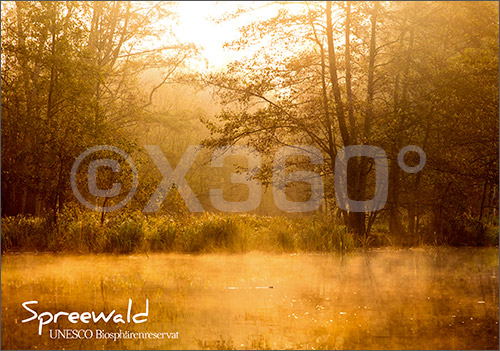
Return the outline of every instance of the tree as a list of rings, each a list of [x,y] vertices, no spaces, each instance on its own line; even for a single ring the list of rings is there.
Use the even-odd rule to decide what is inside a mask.
[[[6,5],[2,12],[2,185],[3,215],[40,212],[40,207],[50,210],[55,221],[66,200],[69,188],[69,172],[76,157],[89,147],[100,144],[113,144],[130,151],[135,147],[130,132],[136,123],[149,113],[148,108],[155,91],[167,81],[186,58],[194,54],[195,48],[178,43],[174,38],[165,46],[151,47],[151,39],[168,32],[168,28],[156,26],[158,21],[172,17],[171,3],[129,3],[118,2],[18,2]],[[152,68],[164,73],[160,83],[146,92],[137,84],[141,74]]]
[[[291,3],[267,4],[277,9],[275,16],[253,22],[241,29],[242,37],[227,46],[241,51],[253,46],[253,54],[232,63],[225,72],[202,77],[205,84],[214,87],[225,108],[217,122],[207,123],[213,135],[204,143],[211,147],[239,143],[248,144],[269,155],[280,145],[299,144],[314,145],[326,155],[325,164],[319,169],[327,186],[326,195],[333,202],[333,177],[335,157],[339,148],[359,144],[380,146],[386,150],[389,160],[389,195],[386,209],[370,214],[344,212],[345,223],[360,237],[367,235],[377,217],[388,222],[391,232],[399,236],[403,242],[411,243],[422,229],[426,231],[428,240],[442,240],[430,234],[443,231],[442,222],[454,216],[435,209],[436,204],[448,203],[459,216],[473,208],[480,209],[474,216],[483,217],[486,200],[497,191],[493,181],[497,176],[498,92],[498,38],[497,4],[467,4],[398,2],[382,3],[328,2],[324,5]],[[371,161],[363,157],[349,162],[349,195],[356,200],[370,198],[374,173]],[[427,168],[416,174],[406,174],[399,168],[398,155],[402,147],[413,144],[421,146],[427,154]],[[265,180],[272,176],[267,167],[260,176]],[[411,152],[405,162],[419,162]],[[477,198],[473,206],[467,199]],[[456,171],[460,166],[468,171]],[[470,165],[479,162],[480,168]]]
[[[334,27],[332,19],[332,3],[328,2],[325,7],[316,4],[306,5],[303,12],[291,13],[286,7],[280,8],[276,17],[261,23],[253,23],[241,31],[245,33],[245,38],[231,45],[242,46],[256,38],[268,36],[273,38],[265,41],[274,48],[270,51],[268,46],[255,57],[244,62],[237,62],[223,74],[214,74],[203,79],[206,83],[219,89],[220,95],[228,106],[236,100],[241,104],[239,111],[225,111],[221,116],[222,126],[210,125],[214,135],[206,144],[212,146],[235,143],[241,140],[268,154],[279,145],[295,143],[313,144],[328,156],[328,160],[320,171],[325,177],[328,185],[327,194],[331,203],[334,196],[333,179],[335,160],[338,148],[356,144],[360,139],[368,144],[374,92],[375,45],[378,5],[358,5],[352,13],[350,3],[337,5],[335,11],[346,15],[337,19],[336,25],[345,28],[344,35]],[[356,200],[363,199],[365,190],[358,185],[365,184],[369,165],[366,160],[349,163],[349,190]],[[365,235],[365,213],[345,212],[346,223],[360,236]],[[342,61],[337,58],[336,43],[343,38],[346,42],[344,46],[345,55]],[[340,75],[346,73],[345,93],[343,97]],[[364,68],[363,55],[369,56],[368,67]],[[351,40],[351,27],[355,27],[357,35]],[[256,109],[257,102],[266,104],[263,108]],[[370,100],[367,108],[361,103],[366,99]],[[370,72],[368,80],[362,77],[366,71]],[[276,53],[272,57],[268,52]],[[351,46],[357,50],[352,52]]]

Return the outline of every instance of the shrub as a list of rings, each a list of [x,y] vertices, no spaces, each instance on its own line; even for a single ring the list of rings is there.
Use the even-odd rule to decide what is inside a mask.
[[[499,243],[499,226],[492,223],[485,225],[485,241],[488,245],[497,246]]]
[[[154,217],[148,221],[148,229],[146,237],[147,245],[152,251],[173,251],[178,229],[175,223],[172,219],[168,218],[158,217]]]
[[[46,250],[49,248],[49,244],[53,239],[53,228],[51,225],[49,220],[39,217],[27,216],[17,215],[19,216],[2,218],[1,232],[2,252],[10,250]]]
[[[108,239],[104,250],[108,252],[129,253],[133,253],[143,245],[145,236],[143,222],[141,219],[128,218],[112,227],[108,229],[107,233]]]
[[[324,252],[330,252],[340,250],[349,250],[355,248],[355,241],[353,236],[344,225],[334,225],[330,219],[314,217],[303,221],[300,226],[302,228],[301,233],[300,247],[303,251]]]
[[[218,250],[229,250],[234,249],[237,241],[238,233],[238,227],[236,221],[232,218],[228,216],[208,215],[206,214],[196,219],[183,224],[182,228],[178,231],[178,235],[176,245],[181,251],[190,253],[207,252]]]

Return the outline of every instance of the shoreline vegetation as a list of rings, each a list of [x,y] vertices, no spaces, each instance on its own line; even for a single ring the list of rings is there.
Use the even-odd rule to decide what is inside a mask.
[[[281,253],[316,253],[345,252],[362,248],[385,247],[455,246],[498,246],[498,224],[494,222],[486,223],[464,222],[458,226],[454,236],[422,231],[417,237],[396,235],[391,235],[388,226],[375,224],[371,234],[365,237],[358,237],[344,225],[340,224],[341,219],[319,215],[302,217],[266,216],[243,214],[232,215],[211,213],[178,216],[164,215],[147,216],[139,212],[123,213],[111,216],[101,223],[99,213],[79,213],[67,211],[55,225],[49,218],[21,215],[2,218],[1,238],[2,253],[21,252],[105,253],[124,254],[156,252],[170,252],[191,254],[220,252],[231,253],[244,253],[254,251]]]

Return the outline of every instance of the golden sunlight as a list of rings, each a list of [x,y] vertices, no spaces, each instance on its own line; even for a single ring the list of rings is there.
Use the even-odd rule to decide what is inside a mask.
[[[1,1],[1,11],[1,322],[1,349],[44,350],[197,349],[201,350],[340,349],[364,350],[499,349],[499,3],[484,1],[248,1]]]

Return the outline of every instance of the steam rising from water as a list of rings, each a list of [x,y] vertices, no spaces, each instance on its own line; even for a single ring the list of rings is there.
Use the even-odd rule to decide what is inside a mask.
[[[395,251],[385,250],[354,253],[346,256],[324,255],[277,255],[254,253],[243,255],[202,255],[198,256],[158,254],[146,256],[100,256],[8,255],[2,256],[2,348],[150,348],[154,349],[177,348],[288,348],[371,349],[386,348],[420,349],[435,348],[462,349],[498,348],[498,248],[482,249],[438,249]],[[179,340],[155,341],[52,340],[46,335],[38,337],[35,324],[21,324],[25,312],[21,306],[22,302],[35,299],[48,311],[126,310],[129,297],[140,303],[148,297],[150,304],[150,315],[147,323],[122,327],[133,331],[179,331]],[[62,321],[56,328],[76,328]],[[96,325],[112,331],[112,326]]]

